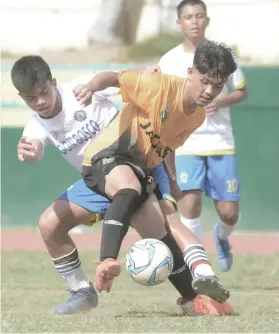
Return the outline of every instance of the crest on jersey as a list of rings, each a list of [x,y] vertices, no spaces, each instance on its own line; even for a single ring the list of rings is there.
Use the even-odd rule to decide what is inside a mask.
[[[167,119],[168,115],[168,109],[166,108],[161,112],[160,117],[161,121],[163,122]]]
[[[74,119],[79,122],[80,122],[84,121],[87,117],[86,113],[85,111],[81,109],[81,110],[76,111],[74,114]]]

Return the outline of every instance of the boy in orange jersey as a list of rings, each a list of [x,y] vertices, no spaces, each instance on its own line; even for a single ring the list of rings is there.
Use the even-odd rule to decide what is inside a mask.
[[[96,286],[99,290],[110,290],[113,278],[120,274],[120,266],[117,259],[122,241],[127,231],[132,216],[142,204],[152,217],[152,222],[143,221],[142,225],[152,225],[152,231],[145,237],[153,237],[163,241],[171,249],[174,259],[174,269],[169,279],[182,296],[182,305],[188,304],[198,297],[189,285],[189,267],[193,275],[192,285],[197,293],[206,294],[206,289],[210,290],[210,297],[223,303],[230,295],[214,275],[204,250],[199,243],[191,245],[182,253],[166,224],[166,218],[162,213],[158,202],[161,198],[160,192],[150,173],[150,169],[163,161],[167,154],[183,144],[192,132],[203,123],[205,116],[204,106],[210,103],[222,90],[229,77],[236,70],[236,64],[230,50],[225,45],[212,42],[206,42],[198,47],[195,54],[193,67],[189,69],[187,80],[158,73],[140,73],[128,71],[118,73],[112,72],[101,73],[86,85],[76,87],[74,92],[78,101],[82,104],[86,104],[92,93],[113,86],[119,86],[125,104],[113,121],[86,149],[83,161],[83,178],[89,188],[113,201],[104,218],[100,258],[101,262],[97,269]]]

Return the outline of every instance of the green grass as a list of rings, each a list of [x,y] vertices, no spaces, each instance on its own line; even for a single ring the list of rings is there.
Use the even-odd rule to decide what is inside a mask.
[[[22,332],[35,333],[41,332],[56,333],[128,332],[178,332],[275,332],[279,327],[279,264],[277,256],[236,256],[234,267],[230,273],[224,274],[217,273],[225,284],[231,291],[230,301],[234,308],[236,315],[229,317],[207,317],[191,318],[181,317],[179,310],[175,303],[177,294],[169,283],[165,283],[159,286],[147,288],[139,286],[128,277],[124,268],[120,277],[115,282],[112,292],[108,294],[101,294],[98,308],[86,314],[62,317],[54,315],[53,307],[66,300],[68,296],[62,279],[57,275],[47,254],[35,252],[28,252],[2,251],[2,333]],[[93,279],[95,269],[91,264],[91,260],[96,258],[97,254],[86,253],[80,254],[85,269],[89,277]]]

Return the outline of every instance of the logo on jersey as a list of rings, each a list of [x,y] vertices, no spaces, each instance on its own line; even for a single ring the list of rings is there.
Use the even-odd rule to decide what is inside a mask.
[[[56,146],[62,154],[66,154],[76,148],[80,145],[83,144],[89,140],[93,139],[101,130],[99,126],[95,121],[91,120],[88,122],[78,129],[77,129],[72,132],[67,134],[66,137],[62,134],[61,139],[57,144],[56,142]],[[58,141],[58,138],[55,139]]]
[[[160,158],[165,159],[166,155],[167,157],[168,152],[170,152],[173,150],[168,147],[163,146],[160,141],[160,136],[153,131],[150,121],[146,124],[140,124],[140,126],[145,132],[145,133],[149,138],[151,146],[155,151]]]
[[[85,111],[81,109],[81,110],[76,111],[74,114],[74,119],[79,122],[83,122],[87,117],[86,113]]]
[[[182,172],[180,175],[180,182],[186,184],[188,183],[188,177],[189,179],[188,174],[187,172]]]
[[[168,109],[166,108],[161,112],[160,117],[160,118],[163,123],[166,119],[167,121],[168,113]]]

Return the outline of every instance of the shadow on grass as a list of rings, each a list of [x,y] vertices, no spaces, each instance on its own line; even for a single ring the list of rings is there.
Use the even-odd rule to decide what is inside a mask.
[[[128,312],[114,316],[117,318],[145,318],[162,317],[166,318],[167,317],[173,318],[190,317],[190,316],[186,316],[180,313],[176,312],[153,311],[150,311],[152,312],[145,311],[128,311]],[[224,316],[227,317],[237,317],[241,315],[237,312],[236,312],[229,316]],[[198,316],[191,316],[192,319],[193,318]],[[200,317],[203,315],[199,316]]]

